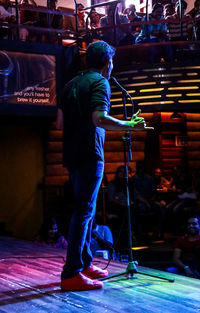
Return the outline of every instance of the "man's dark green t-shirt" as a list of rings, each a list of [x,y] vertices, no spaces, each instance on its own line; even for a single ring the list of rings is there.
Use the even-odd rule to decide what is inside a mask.
[[[90,70],[83,72],[65,85],[61,108],[63,111],[64,119],[63,142],[63,162],[64,166],[72,168],[76,167],[86,162],[90,162],[98,160],[104,161],[104,152],[105,130],[102,128],[95,126],[92,121],[92,113],[95,111],[105,111],[109,112],[110,108],[110,94],[111,96],[110,86],[107,79],[97,72]]]

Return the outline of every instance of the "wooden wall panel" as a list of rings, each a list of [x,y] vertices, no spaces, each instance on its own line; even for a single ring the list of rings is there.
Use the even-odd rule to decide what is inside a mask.
[[[196,169],[200,167],[200,114],[188,113],[186,114],[187,134],[187,151],[188,165],[192,173],[195,169]]]

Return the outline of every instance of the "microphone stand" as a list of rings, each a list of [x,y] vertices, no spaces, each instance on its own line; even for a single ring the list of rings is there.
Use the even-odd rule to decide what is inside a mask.
[[[131,141],[131,135],[130,131],[126,131],[125,136],[122,137],[123,143],[124,161],[125,173],[126,195],[127,220],[128,232],[129,257],[129,260],[128,265],[125,271],[99,279],[97,280],[105,280],[125,275],[132,279],[134,274],[141,274],[146,275],[152,277],[158,278],[169,281],[170,282],[174,282],[174,279],[164,277],[153,274],[150,274],[142,271],[138,271],[137,267],[138,263],[138,262],[133,260],[132,239],[131,225],[130,202],[129,182],[128,179],[128,165],[130,160],[132,160]],[[124,89],[118,82],[114,77],[111,77],[111,81],[122,91],[122,99],[124,111],[124,117],[126,121],[127,119],[127,113],[126,106],[128,98],[130,98],[132,105],[132,114],[133,116],[134,109],[134,105],[131,97],[127,90]]]

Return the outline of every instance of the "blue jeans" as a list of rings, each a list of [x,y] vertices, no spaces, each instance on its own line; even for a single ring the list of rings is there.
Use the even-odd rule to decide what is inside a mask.
[[[104,162],[100,161],[92,162],[85,163],[79,167],[75,169],[68,169],[69,171],[73,186],[75,198],[75,203],[74,212],[70,222],[68,238],[67,261],[63,268],[61,275],[61,279],[71,278],[72,277],[83,270],[88,268],[91,264],[92,260],[92,254],[90,249],[91,235],[92,225],[96,210],[96,202],[98,193],[101,183],[103,175],[104,167]]]

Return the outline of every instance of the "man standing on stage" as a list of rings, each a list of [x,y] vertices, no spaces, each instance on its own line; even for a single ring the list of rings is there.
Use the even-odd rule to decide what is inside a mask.
[[[98,289],[103,287],[103,282],[94,279],[108,276],[108,272],[97,267],[92,264],[92,254],[90,250],[91,233],[93,220],[95,215],[97,194],[102,180],[104,168],[104,148],[105,130],[114,130],[118,131],[127,130],[139,130],[152,129],[151,127],[147,127],[143,118],[138,116],[139,112],[133,115],[132,119],[128,121],[119,120],[109,115],[111,89],[108,81],[113,67],[112,59],[115,53],[115,49],[103,41],[98,41],[89,45],[86,54],[86,61],[88,66],[88,70],[82,72],[65,86],[61,107],[58,109],[57,120],[56,124],[58,129],[63,129],[63,165],[68,169],[73,186],[75,197],[75,206],[69,229],[68,242],[67,259],[61,275],[61,290],[72,291]]]

